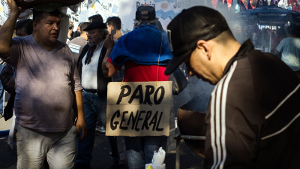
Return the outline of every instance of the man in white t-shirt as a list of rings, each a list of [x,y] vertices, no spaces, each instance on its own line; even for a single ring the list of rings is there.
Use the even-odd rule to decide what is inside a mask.
[[[288,37],[283,39],[277,47],[275,53],[277,53],[281,52],[281,57],[282,61],[286,63],[300,78],[300,39],[297,35],[297,26],[293,25],[292,25],[287,28],[288,36]]]

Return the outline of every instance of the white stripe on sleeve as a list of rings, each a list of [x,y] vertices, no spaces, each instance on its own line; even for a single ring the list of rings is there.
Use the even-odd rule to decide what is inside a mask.
[[[228,85],[235,69],[237,64],[236,60],[232,65],[229,71],[225,77],[221,79],[221,80],[216,87],[212,94],[211,111],[210,123],[211,127],[211,144],[213,152],[213,161],[212,169],[217,168],[223,169],[227,154],[226,145],[226,104]]]
[[[300,83],[289,95],[280,102],[272,112],[265,117],[265,119],[267,119],[271,117],[285,102],[290,97],[300,88]]]

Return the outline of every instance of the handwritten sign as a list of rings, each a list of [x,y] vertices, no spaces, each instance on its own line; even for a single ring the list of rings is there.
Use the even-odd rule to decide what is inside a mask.
[[[109,136],[163,136],[161,135],[169,136],[169,127],[170,109],[170,105],[172,94],[172,81],[159,81],[157,82],[112,82],[108,84],[107,103],[106,126],[106,135]]]

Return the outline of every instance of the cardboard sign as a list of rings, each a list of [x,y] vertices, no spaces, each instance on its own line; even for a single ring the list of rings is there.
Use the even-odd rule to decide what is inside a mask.
[[[172,81],[159,81],[157,82],[112,82],[108,84],[107,101],[106,128],[106,136],[111,136],[163,136],[161,135],[169,136],[169,127],[170,109],[170,105],[172,94]]]

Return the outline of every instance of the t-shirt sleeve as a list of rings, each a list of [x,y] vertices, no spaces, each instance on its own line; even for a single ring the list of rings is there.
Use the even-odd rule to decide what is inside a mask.
[[[76,64],[74,55],[73,54],[69,48],[69,53],[71,54],[69,54],[72,59],[72,68],[74,84],[74,91],[79,91],[83,89],[82,85],[81,84],[79,73],[77,68],[77,64]]]
[[[14,38],[13,37],[12,42],[11,52],[10,56],[4,59],[3,60],[14,67],[16,67],[19,59],[20,57],[20,38],[16,38],[18,37]]]
[[[81,85],[79,73],[77,69],[77,65],[75,63],[75,59],[74,61],[74,67],[73,65],[74,69],[74,73],[73,76],[75,84],[75,86],[74,91],[78,91],[83,89],[82,85]]]
[[[284,44],[285,44],[286,39],[285,39],[281,40],[281,41],[277,47],[276,50],[280,52],[282,52]]]

